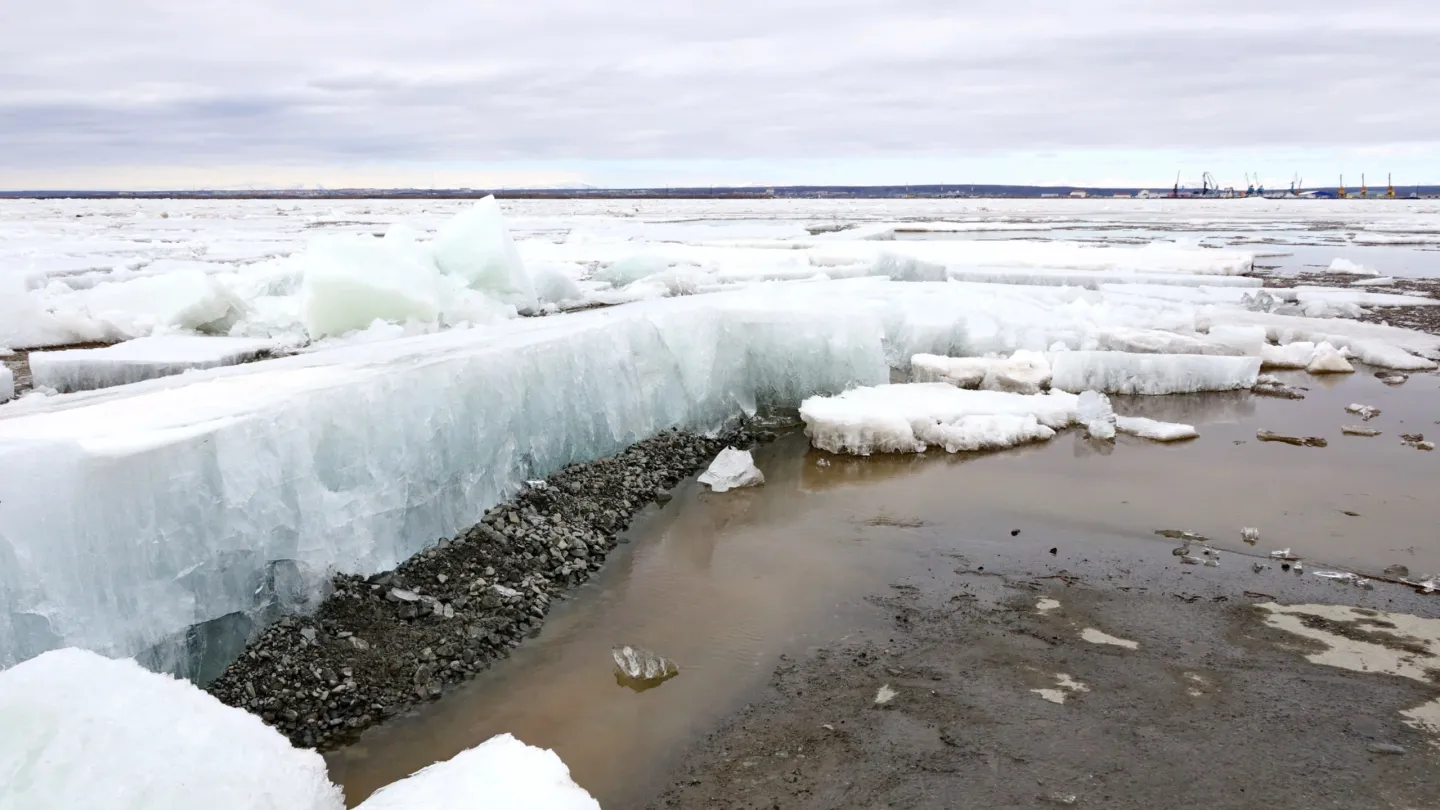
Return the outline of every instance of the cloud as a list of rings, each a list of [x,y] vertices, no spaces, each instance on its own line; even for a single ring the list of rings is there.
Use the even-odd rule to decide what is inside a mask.
[[[1052,0],[733,0],[724,4],[681,0],[478,2],[338,0],[221,2],[56,0],[29,6],[0,29],[0,169],[35,171],[142,165],[471,164],[514,162],[952,158],[1023,151],[1367,148],[1440,143],[1440,7],[1431,0],[1392,0],[1369,7],[1346,0],[1088,0],[1071,4]]]

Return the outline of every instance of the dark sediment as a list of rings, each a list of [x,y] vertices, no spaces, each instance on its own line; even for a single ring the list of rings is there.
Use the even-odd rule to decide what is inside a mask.
[[[617,543],[616,536],[646,504],[667,499],[667,490],[709,463],[726,442],[676,431],[637,444],[615,457],[572,466],[524,490],[511,502],[490,510],[480,524],[411,558],[393,571],[369,577],[336,575],[333,590],[313,616],[285,618],[262,633],[207,689],[222,702],[257,714],[297,745],[329,750],[351,743],[364,730],[475,676],[538,630],[554,598],[591,577]]]

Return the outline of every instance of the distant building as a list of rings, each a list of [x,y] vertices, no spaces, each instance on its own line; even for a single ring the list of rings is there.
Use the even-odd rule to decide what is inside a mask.
[[[1137,198],[1146,199],[1152,198],[1161,196],[1149,190],[1140,190],[1136,195]]]
[[[1043,193],[1039,196],[1042,198],[1059,198],[1061,194],[1055,193]]]
[[[1069,198],[1075,198],[1080,199],[1087,198],[1089,195],[1087,191],[1081,190],[1075,190],[1069,193]]]
[[[1132,197],[1131,193],[1123,192],[1116,192],[1111,196],[1118,199],[1128,199]]]

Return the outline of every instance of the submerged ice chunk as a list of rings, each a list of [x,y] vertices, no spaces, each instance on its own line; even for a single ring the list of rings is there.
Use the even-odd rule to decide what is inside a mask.
[[[757,486],[764,483],[763,473],[755,466],[751,453],[730,447],[724,450],[714,459],[709,467],[698,479],[700,483],[710,486],[713,491],[722,493],[732,489]]]
[[[202,336],[166,335],[139,338],[104,348],[33,352],[29,358],[34,386],[51,388],[61,393],[106,388],[196,370],[237,364],[256,359],[272,349],[275,344],[267,340]]]
[[[1159,421],[1141,417],[1116,416],[1115,429],[1120,432],[1159,442],[1174,442],[1196,438],[1199,434],[1195,427],[1184,424]]]
[[[441,272],[463,279],[470,287],[516,307],[523,312],[535,309],[537,302],[534,286],[507,228],[498,204],[493,196],[488,196],[440,226],[430,247],[436,264]]]
[[[343,810],[342,792],[329,782],[324,759],[314,751],[297,749],[255,715],[226,705],[187,682],[146,671],[132,660],[114,660],[74,648],[49,652],[0,672],[0,775],[0,806],[19,808],[101,808],[117,810]]]
[[[1071,392],[1091,390],[1115,394],[1141,394],[1152,395],[1235,390],[1253,387],[1259,374],[1260,358],[1218,356],[1143,354],[1107,352],[1081,351],[1060,353],[1054,358],[1052,387]]]
[[[675,676],[679,672],[678,667],[673,661],[648,649],[625,645],[612,648],[612,657],[620,674],[630,680],[640,682],[659,682]]]
[[[873,453],[919,453],[934,445],[955,452],[999,449],[1027,442],[1049,440],[1058,428],[1068,427],[1075,419],[1077,398],[1071,394],[1026,395],[1004,392],[963,390],[940,382],[855,388],[833,397],[812,397],[803,402],[799,411],[813,446],[830,452],[869,455]]]
[[[439,275],[434,263],[422,249],[402,232],[396,232],[384,239],[362,236],[331,236],[314,240],[297,259],[305,267],[301,293],[303,323],[312,340],[368,328],[376,320],[395,322],[436,320],[440,308]]]
[[[1117,425],[1117,418],[1108,397],[1095,391],[1085,391],[1078,396],[1076,421],[1085,427],[1090,437],[1098,440],[1107,441],[1114,439]]]
[[[478,808],[512,808],[516,810],[601,810],[598,802],[572,780],[569,769],[553,751],[529,746],[509,734],[502,734],[444,761],[429,766],[406,778],[382,788],[359,805],[355,810],[474,810]]]

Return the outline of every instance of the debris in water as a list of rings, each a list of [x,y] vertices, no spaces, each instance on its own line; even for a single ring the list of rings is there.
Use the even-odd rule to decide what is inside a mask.
[[[1260,573],[1266,570],[1269,567],[1261,563],[1256,562],[1252,564],[1252,571],[1255,573]]]
[[[1250,527],[1244,527],[1241,531],[1242,540],[1246,543],[1253,546],[1258,542],[1259,534],[1258,528]]]
[[[1386,567],[1383,572],[1385,576],[1393,578],[1402,579],[1408,578],[1410,574],[1408,567],[1402,564],[1396,564]]]
[[[764,481],[763,473],[756,467],[750,452],[728,447],[715,458],[707,470],[698,477],[699,482],[708,485],[714,492],[721,493],[734,489],[762,485]]]
[[[612,656],[617,668],[617,682],[638,691],[654,687],[678,674],[678,667],[673,661],[649,650],[627,645],[612,648]]]
[[[1359,426],[1349,425],[1343,425],[1341,431],[1345,435],[1364,437],[1374,437],[1382,435],[1382,431],[1376,429]]]
[[[1209,559],[1204,561],[1205,567],[1219,567],[1219,561],[1215,559]]]
[[[1360,513],[1348,510],[1342,510],[1342,514],[1352,517],[1360,517],[1361,515]]]
[[[1335,571],[1314,571],[1313,575],[1323,578],[1338,581],[1351,582],[1353,583],[1360,579],[1357,575],[1349,572]]]
[[[1057,555],[1058,553],[1058,547],[1052,547],[1049,552],[1052,555]]]
[[[1304,400],[1304,394],[1296,388],[1287,385],[1277,378],[1270,375],[1261,375],[1257,380],[1256,384],[1252,387],[1252,392],[1258,395],[1277,398],[1297,400]]]
[[[878,689],[874,701],[874,705],[884,705],[889,703],[899,694],[886,683]]]
[[[1188,556],[1190,552],[1190,547],[1189,544],[1172,549],[1172,555],[1180,557]]]
[[[1202,563],[1201,558],[1191,556],[1187,554],[1187,555],[1181,557],[1181,563],[1189,565],[1198,565]]]
[[[816,465],[818,467],[831,467],[831,462],[827,459],[822,457],[817,460]]]
[[[1065,794],[1057,792],[1041,797],[1044,801],[1055,804],[1068,806],[1075,805],[1078,801],[1078,797],[1073,794]]]
[[[1194,532],[1170,529],[1154,530],[1157,535],[1173,539],[1184,540],[1187,544],[1192,542],[1209,544],[1210,540],[1208,538]]]
[[[1291,561],[1300,559],[1299,557],[1292,554],[1292,550],[1289,548],[1270,552],[1270,558]]]
[[[1295,437],[1283,435],[1262,429],[1256,432],[1257,437],[1260,441],[1286,443],[1294,446],[1324,448],[1328,446],[1327,440],[1320,437]]]
[[[1393,372],[1378,372],[1374,375],[1378,380],[1387,385],[1396,386],[1404,384],[1409,378],[1408,374]]]
[[[1345,408],[1345,411],[1359,416],[1365,421],[1369,421],[1382,413],[1381,409],[1371,406],[1352,403]]]
[[[1009,533],[1013,537],[1018,536],[1021,532],[1022,531],[1018,529],[1014,529]]]

